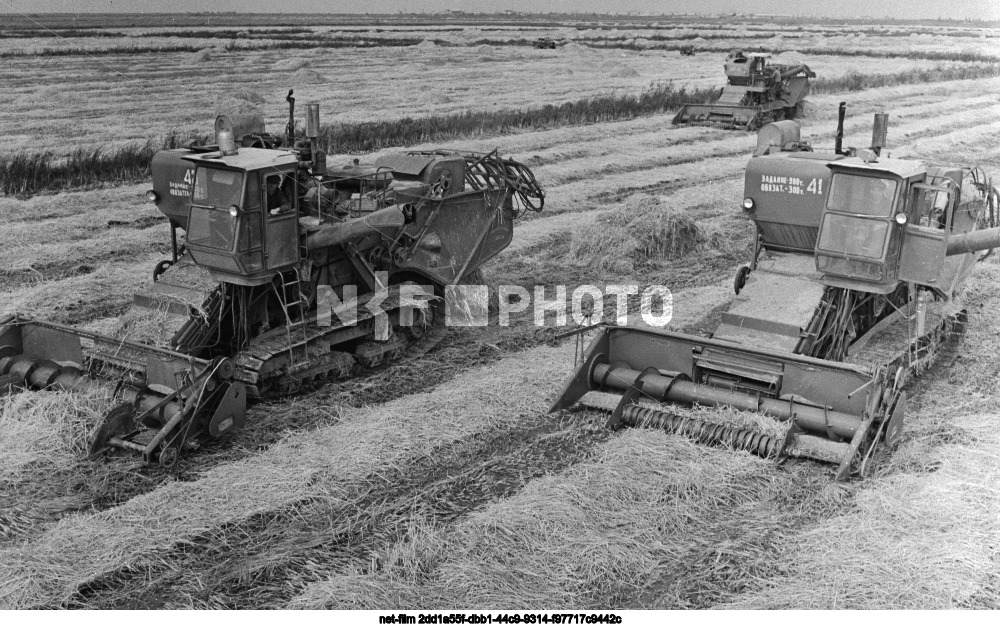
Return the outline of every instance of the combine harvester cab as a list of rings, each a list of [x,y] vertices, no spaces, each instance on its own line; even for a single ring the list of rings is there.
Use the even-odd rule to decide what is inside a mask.
[[[878,113],[871,150],[840,150],[845,107],[842,102],[835,152],[817,153],[800,140],[797,122],[772,123],[760,131],[758,149],[747,165],[743,209],[755,223],[758,235],[751,263],[738,271],[734,287],[737,295],[711,338],[629,327],[603,327],[590,345],[549,411],[566,410],[578,404],[611,412],[609,427],[634,426],[659,427],[704,443],[726,446],[781,460],[791,455],[837,463],[837,479],[867,472],[874,452],[881,444],[894,445],[902,432],[907,383],[930,366],[947,340],[964,331],[965,313],[955,302],[974,264],[1000,243],[997,213],[998,191],[979,169],[927,165],[920,161],[882,158],[887,116]],[[686,415],[682,408],[692,406],[729,407],[766,416],[775,429],[763,433],[749,425],[707,421]]]
[[[92,443],[93,455],[113,447],[141,452],[145,461],[171,467],[190,440],[230,437],[244,425],[247,404],[259,399],[292,394],[391,360],[428,351],[444,334],[442,296],[445,288],[466,278],[511,243],[514,220],[525,211],[541,211],[545,195],[528,168],[497,153],[415,152],[383,156],[375,163],[327,167],[325,155],[318,147],[319,105],[307,105],[306,139],[296,140],[290,131],[284,145],[255,126],[237,137],[232,120],[222,116],[216,121],[216,144],[161,151],[152,159],[153,187],[146,195],[169,220],[173,255],[153,268],[153,280],[121,318],[119,332],[103,335],[16,316],[0,322],[0,393],[29,389],[102,390],[121,403],[105,416]],[[292,93],[289,129],[295,129]]]
[[[770,55],[762,53],[747,53],[737,50],[728,56],[724,65],[727,78],[727,82],[718,101],[711,104],[685,104],[672,120],[672,124],[683,125],[715,126],[725,128],[755,130],[770,122],[793,118],[798,115],[802,102],[809,93],[809,79],[816,76],[805,64],[787,65],[769,63]]]

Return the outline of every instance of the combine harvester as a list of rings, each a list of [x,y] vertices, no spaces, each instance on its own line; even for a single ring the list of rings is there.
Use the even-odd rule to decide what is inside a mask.
[[[746,167],[743,209],[756,224],[757,238],[751,263],[738,271],[734,287],[737,295],[711,338],[633,327],[603,327],[549,411],[565,410],[579,404],[612,412],[609,427],[634,426],[659,427],[702,443],[722,445],[781,460],[791,455],[838,463],[837,479],[866,474],[879,444],[891,446],[899,441],[905,411],[907,383],[928,368],[947,339],[964,331],[966,316],[955,302],[975,264],[1000,244],[997,216],[998,191],[980,169],[929,165],[920,161],[882,158],[888,115],[876,114],[871,150],[841,150],[846,105],[842,102],[835,152],[815,152],[800,139],[796,121],[775,122],[761,129],[756,152]],[[776,420],[770,435],[732,424],[710,422],[684,416],[675,405],[729,406]]]
[[[725,128],[755,130],[770,122],[795,118],[800,112],[802,102],[809,93],[809,79],[816,76],[804,63],[794,66],[769,63],[770,55],[763,53],[747,53],[737,50],[729,54],[724,65],[728,83],[723,89],[720,99],[714,104],[685,104],[671,122],[676,125],[716,126]]]
[[[514,220],[525,210],[541,211],[545,195],[527,167],[498,155],[436,151],[388,155],[371,166],[328,167],[318,146],[319,105],[307,105],[306,140],[294,140],[294,100],[289,92],[290,120],[285,149],[255,121],[237,118],[238,134],[231,119],[220,117],[216,124],[217,145],[161,151],[152,159],[153,188],[146,195],[170,221],[173,256],[155,267],[152,284],[123,318],[160,334],[162,342],[132,342],[18,316],[0,321],[0,390],[41,389],[102,389],[121,402],[103,419],[92,445],[93,455],[112,447],[138,451],[146,462],[171,467],[192,438],[227,438],[243,426],[248,401],[294,393],[401,356],[419,355],[444,336],[441,292],[471,274],[511,243]],[[186,234],[178,246],[178,229]]]

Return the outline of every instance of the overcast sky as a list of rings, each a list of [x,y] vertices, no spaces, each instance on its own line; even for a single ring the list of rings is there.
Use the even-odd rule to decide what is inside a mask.
[[[547,0],[543,2],[535,0],[98,0],[0,0],[0,12],[101,12],[132,13],[155,12],[300,12],[323,13],[382,13],[440,11],[450,9],[474,12],[489,12],[506,10],[558,12],[721,13],[731,12],[764,14],[768,13],[843,17],[966,18],[1000,20],[1000,0],[689,0]]]

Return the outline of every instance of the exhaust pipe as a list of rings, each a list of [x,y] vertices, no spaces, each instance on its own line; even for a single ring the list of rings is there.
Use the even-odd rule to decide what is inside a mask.
[[[311,160],[310,168],[314,174],[321,174],[326,171],[325,152],[320,150],[318,146],[318,140],[320,133],[320,125],[319,104],[315,103],[310,103],[306,105],[306,137],[308,137]]]
[[[320,125],[319,120],[319,104],[314,103],[306,104],[306,137],[312,140],[316,140],[318,138]]]
[[[873,131],[871,149],[876,156],[880,156],[882,148],[886,146],[887,141],[888,113],[874,113]]]
[[[295,140],[295,128],[294,111],[295,99],[293,96],[294,90],[290,89],[286,98],[286,100],[289,104],[289,119],[286,128],[286,145],[290,147],[294,146]]]
[[[835,141],[835,153],[841,155],[848,155],[850,151],[846,151],[842,150],[843,138],[843,129],[847,105],[846,100],[839,103],[837,131]]]

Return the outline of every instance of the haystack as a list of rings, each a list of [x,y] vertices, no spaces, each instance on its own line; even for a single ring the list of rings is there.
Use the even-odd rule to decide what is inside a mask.
[[[184,65],[196,65],[211,60],[214,50],[210,48],[206,48],[197,52],[191,53],[184,58]]]
[[[257,91],[250,89],[241,89],[229,94],[232,98],[255,104],[265,104],[265,98]]]
[[[480,61],[490,61],[494,58],[495,50],[493,46],[488,44],[482,44],[475,47],[475,51]]]
[[[773,57],[773,62],[777,64],[794,65],[801,64],[806,62],[806,56],[800,52],[792,50],[785,51]]]
[[[257,101],[241,98],[234,94],[223,94],[217,98],[214,109],[214,115],[242,116],[243,115],[258,116],[262,117],[263,113]]]
[[[292,76],[294,82],[298,84],[314,84],[326,82],[326,78],[322,75],[314,70],[303,68],[294,72]]]
[[[280,60],[274,64],[273,69],[281,71],[292,71],[301,69],[309,66],[310,64],[309,60],[298,57],[289,58]]]
[[[635,78],[640,76],[640,73],[632,67],[623,63],[614,63],[610,65],[609,70],[614,76],[621,78]]]
[[[617,272],[633,272],[636,264],[651,260],[678,258],[698,249],[701,243],[701,233],[693,219],[662,204],[659,198],[647,195],[638,194],[631,197],[616,210],[602,216],[597,220],[573,231],[569,254],[570,258],[578,263]]]

